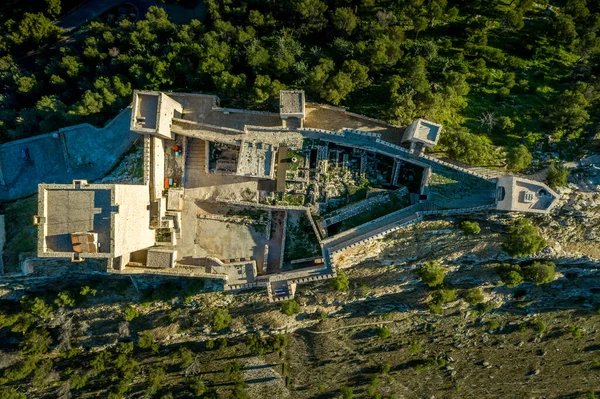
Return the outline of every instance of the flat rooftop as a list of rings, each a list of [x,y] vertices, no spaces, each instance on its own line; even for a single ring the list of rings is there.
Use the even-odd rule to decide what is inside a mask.
[[[427,141],[436,142],[440,131],[440,126],[424,120],[420,120],[415,131],[414,136],[416,138]]]
[[[45,241],[49,252],[73,252],[73,245],[71,239],[71,234],[78,233],[98,233],[99,253],[110,253],[111,213],[111,189],[80,190],[74,189],[69,190],[63,189],[47,189],[46,194],[46,225],[47,231]]]
[[[505,176],[498,179],[497,187],[498,195],[497,210],[516,211],[538,213],[543,213],[547,212],[556,205],[559,196],[547,186],[542,183],[519,178],[514,176]]]
[[[304,91],[291,91],[288,90],[280,92],[280,114],[304,114]]]

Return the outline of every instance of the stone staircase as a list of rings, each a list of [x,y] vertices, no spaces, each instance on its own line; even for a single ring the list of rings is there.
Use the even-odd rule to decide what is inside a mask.
[[[187,170],[194,170],[202,172],[207,172],[206,141],[198,139],[188,139],[187,151],[186,166]]]

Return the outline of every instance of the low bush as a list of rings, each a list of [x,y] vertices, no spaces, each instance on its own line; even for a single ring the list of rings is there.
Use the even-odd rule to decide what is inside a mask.
[[[521,257],[530,255],[536,253],[545,247],[546,243],[545,239],[541,236],[539,234],[535,226],[531,225],[529,221],[525,219],[520,219],[511,226],[510,225],[508,237],[503,246],[503,248],[511,257]]]
[[[285,301],[281,303],[281,312],[287,316],[291,316],[295,314],[300,312],[301,308],[299,304],[294,300],[288,300],[290,301]]]
[[[218,331],[222,330],[228,327],[231,323],[232,319],[227,309],[216,309],[213,314],[211,326],[213,330]]]
[[[139,313],[137,309],[132,306],[128,306],[124,311],[124,316],[125,320],[129,322],[138,317],[139,317]]]
[[[460,226],[462,231],[466,234],[473,234],[475,235],[480,233],[481,229],[478,222],[464,221],[463,221]]]
[[[480,303],[484,301],[484,296],[481,288],[472,288],[465,291],[463,297],[465,301],[471,305],[475,305]]]
[[[435,287],[440,285],[444,282],[445,272],[441,264],[435,261],[430,261],[432,262],[427,262],[421,266],[417,273],[423,282],[425,284],[430,287]]]
[[[391,330],[388,328],[384,326],[385,327],[379,327],[376,329],[376,333],[378,337],[383,339],[388,338],[391,334]]]

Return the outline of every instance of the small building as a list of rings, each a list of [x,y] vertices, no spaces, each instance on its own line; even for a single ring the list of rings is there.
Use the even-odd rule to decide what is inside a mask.
[[[442,128],[443,127],[439,124],[422,119],[418,119],[410,125],[407,128],[404,133],[402,141],[405,142],[409,142],[415,144],[419,143],[426,147],[432,147],[437,145]]]
[[[69,258],[74,261],[80,261],[86,258],[98,258],[111,259],[116,267],[122,268],[127,264],[131,253],[155,245],[155,233],[150,228],[150,212],[149,187],[144,185],[100,184],[89,184],[84,180],[76,181],[71,184],[40,184],[38,188],[38,215],[34,217],[34,224],[38,225],[38,257]]]
[[[183,112],[183,108],[181,104],[162,92],[148,91],[134,91],[133,100],[133,107],[131,116],[130,129],[135,132],[143,134],[149,134],[168,139],[174,139],[171,130],[172,119],[181,117]]]
[[[497,184],[497,210],[537,213],[547,213],[557,204],[559,196],[551,189],[546,185],[540,182],[528,180],[514,176],[503,176],[498,179]]]
[[[282,90],[280,93],[280,115],[285,127],[302,127],[305,116],[305,95],[303,90]]]

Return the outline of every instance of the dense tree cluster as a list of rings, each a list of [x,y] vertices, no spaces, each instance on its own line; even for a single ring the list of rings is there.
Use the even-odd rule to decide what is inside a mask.
[[[28,5],[12,0],[1,6],[0,45],[0,140],[20,138],[83,121],[101,124],[129,103],[132,89],[165,89],[216,93],[232,106],[275,110],[280,88],[306,88],[309,99],[347,106],[352,110],[405,125],[422,116],[445,125],[439,148],[458,160],[479,164],[501,164],[503,155],[496,146],[519,149],[510,153],[509,166],[517,171],[525,167],[529,158],[524,150],[555,149],[572,156],[596,122],[598,97],[595,76],[600,54],[600,13],[597,4],[583,0],[568,0],[548,9],[530,0],[504,1],[400,0],[295,0],[290,2],[242,0],[206,0],[206,19],[179,25],[172,22],[163,8],[152,7],[144,19],[134,22],[124,18],[94,20],[83,27],[70,40],[58,42],[61,32],[51,21],[65,11],[59,0],[49,0]]]

